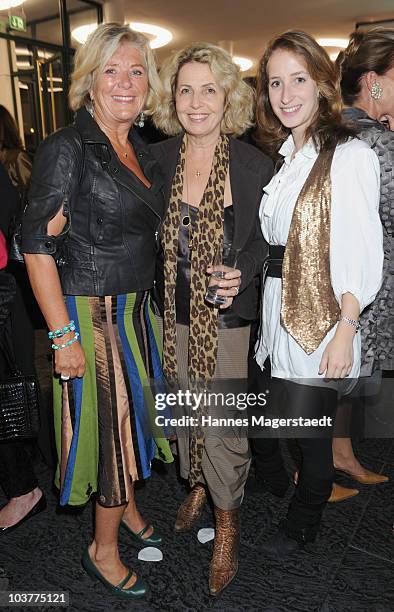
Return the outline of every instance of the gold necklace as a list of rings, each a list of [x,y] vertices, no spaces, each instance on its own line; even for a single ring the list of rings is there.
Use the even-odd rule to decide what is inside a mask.
[[[124,157],[126,159],[128,159],[129,152],[127,150],[128,147],[130,146],[129,143],[126,145],[126,149],[125,151],[121,149],[121,147],[117,144],[116,146],[112,141],[111,143],[112,145],[119,157],[119,150],[120,148],[121,156]]]

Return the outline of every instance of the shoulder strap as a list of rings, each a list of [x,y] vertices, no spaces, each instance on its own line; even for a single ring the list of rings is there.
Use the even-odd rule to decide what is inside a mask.
[[[12,376],[17,376],[21,374],[21,373],[16,362],[13,346],[12,337],[11,320],[11,316],[9,315],[2,331],[2,335],[0,339],[0,350],[3,354],[7,365]]]

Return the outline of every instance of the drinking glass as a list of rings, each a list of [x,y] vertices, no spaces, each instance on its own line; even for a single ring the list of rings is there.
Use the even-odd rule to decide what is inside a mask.
[[[236,267],[239,253],[239,249],[231,249],[228,245],[224,245],[224,249],[216,248],[212,265],[213,270],[210,276],[208,287],[205,298],[206,301],[212,305],[219,306],[226,303],[227,297],[217,294],[217,292],[220,288],[217,283],[218,279],[224,279],[226,272],[229,272],[228,268],[235,269]]]

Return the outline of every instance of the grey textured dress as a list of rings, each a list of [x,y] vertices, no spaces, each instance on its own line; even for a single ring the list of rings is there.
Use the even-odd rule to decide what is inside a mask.
[[[349,108],[344,111],[344,117],[356,127],[359,138],[369,144],[378,156],[380,167],[381,186],[379,212],[383,228],[383,244],[384,252],[383,281],[382,286],[374,302],[366,308],[360,317],[362,348],[360,376],[370,376],[378,370],[394,370],[394,132],[386,129],[384,125],[368,116],[365,112],[357,108]]]

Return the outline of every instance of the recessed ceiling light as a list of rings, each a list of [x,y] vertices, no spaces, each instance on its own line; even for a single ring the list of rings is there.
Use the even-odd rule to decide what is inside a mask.
[[[233,62],[239,66],[241,72],[247,71],[248,70],[253,66],[253,62],[251,59],[243,57],[237,56],[233,56]]]
[[[148,24],[136,22],[131,22],[129,25],[131,29],[141,33],[146,34],[153,36],[153,37],[150,41],[151,48],[158,48],[162,47],[166,45],[172,40],[173,36],[171,32],[166,29],[152,24]]]
[[[14,7],[21,5],[26,0],[0,0],[0,11],[3,10],[7,10]]]
[[[91,24],[86,24],[78,27],[72,30],[71,34],[72,36],[78,43],[83,44],[85,43],[89,35],[97,28],[97,24],[93,23]]]
[[[173,37],[171,32],[164,28],[151,24],[146,24],[134,22],[129,24],[129,27],[134,30],[148,35],[153,37],[150,41],[150,48],[159,48],[169,43]],[[83,44],[85,43],[89,35],[97,28],[97,24],[87,24],[78,27],[72,30],[72,36],[78,43]]]
[[[335,62],[335,61],[339,54],[339,51],[335,51],[337,52],[333,52],[329,54],[329,56],[331,60],[331,61]]]
[[[348,46],[349,40],[344,38],[321,38],[317,39],[318,44],[319,44],[324,47],[332,47],[345,48]]]

